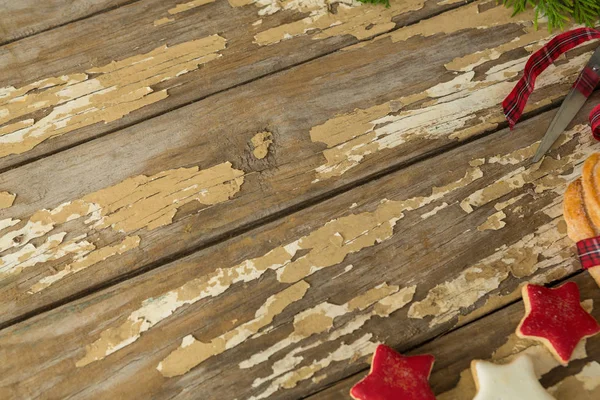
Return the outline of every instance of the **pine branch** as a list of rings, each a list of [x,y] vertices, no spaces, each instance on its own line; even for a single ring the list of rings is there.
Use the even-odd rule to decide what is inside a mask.
[[[358,0],[363,3],[376,4],[382,4],[386,6],[386,8],[389,8],[390,6],[390,0]]]
[[[501,2],[508,8],[513,8],[513,16],[525,11],[530,8],[535,9],[535,14],[534,21],[536,28],[540,19],[544,16],[548,19],[548,30],[558,29],[563,30],[566,26],[568,22],[572,20],[579,24],[583,24],[590,27],[594,26],[600,18],[600,0],[496,0]],[[389,0],[358,0],[363,3],[378,4],[384,4],[386,7],[390,7]]]
[[[558,29],[563,30],[568,22],[573,20],[577,23],[593,27],[600,17],[600,0],[502,0],[503,4],[508,8],[513,8],[513,16],[525,11],[529,8],[535,8],[535,14],[534,21],[536,28],[539,20],[543,15],[548,19],[548,30]]]

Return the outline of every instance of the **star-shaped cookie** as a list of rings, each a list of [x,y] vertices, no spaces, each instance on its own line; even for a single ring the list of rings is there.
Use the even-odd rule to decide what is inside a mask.
[[[389,347],[384,345],[379,345],[374,354],[369,375],[359,382],[351,389],[350,393],[353,398],[359,400],[435,400],[435,397],[429,385],[428,380],[434,361],[434,357],[430,355],[421,355],[406,357],[399,354]]]
[[[600,333],[600,325],[592,316],[581,307],[579,290],[575,282],[568,282],[555,289],[546,288],[542,286],[528,284],[523,287],[523,296],[526,312],[524,317],[518,327],[516,332],[519,337],[534,339],[540,341],[547,346],[562,365],[567,365],[577,344],[583,339]]]
[[[478,360],[474,360],[471,364],[471,368],[477,389],[477,393],[473,400],[515,400],[519,399],[528,400],[555,400],[552,396],[546,392],[539,382],[535,374],[533,364],[529,356],[523,354],[515,358],[510,364],[499,365],[488,362]]]

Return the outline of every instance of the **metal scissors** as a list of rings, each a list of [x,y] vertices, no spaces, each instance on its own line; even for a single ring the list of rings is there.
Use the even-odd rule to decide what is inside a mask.
[[[533,158],[533,163],[538,162],[551,147],[553,144],[564,131],[585,103],[592,91],[591,89],[587,96],[578,88],[576,84],[568,94],[551,123],[538,148]],[[594,53],[586,66],[579,76],[577,82],[589,78],[583,74],[590,70],[594,72],[594,76],[600,75],[600,46]],[[593,82],[595,87],[597,82]]]

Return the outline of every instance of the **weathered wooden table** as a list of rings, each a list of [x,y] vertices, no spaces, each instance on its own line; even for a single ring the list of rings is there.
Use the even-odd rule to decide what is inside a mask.
[[[0,23],[0,399],[348,399],[348,389],[365,374],[375,345],[383,342],[406,354],[431,353],[437,358],[430,383],[440,399],[473,399],[474,389],[468,365],[473,358],[504,360],[522,352],[532,355],[542,382],[559,399],[599,399],[600,391],[600,337],[587,340],[567,368],[561,367],[540,344],[515,338],[514,331],[524,312],[519,289],[526,281],[554,285],[572,279],[580,285],[583,303],[600,319],[600,291],[588,275],[581,272],[562,217],[562,194],[589,154],[600,149],[589,133],[586,116],[600,94],[591,100],[541,165],[532,166],[528,161],[562,98],[587,60],[594,44],[572,50],[541,77],[524,120],[513,133],[506,128],[499,104],[517,80],[528,56],[550,38],[547,28],[533,29],[530,13],[514,17],[494,1],[392,0],[391,7],[359,5],[348,0],[193,0],[1,0]]]

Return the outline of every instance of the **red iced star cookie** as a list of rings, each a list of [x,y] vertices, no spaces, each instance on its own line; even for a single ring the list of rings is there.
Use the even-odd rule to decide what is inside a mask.
[[[577,285],[573,282],[568,282],[555,289],[551,289],[536,285],[527,284],[523,289],[523,296],[526,312],[524,317],[518,327],[516,332],[519,337],[538,340],[548,347],[554,355],[563,365],[567,365],[576,346],[583,339],[594,335],[600,332],[600,326],[596,320],[581,307],[579,290]]]
[[[399,354],[389,347],[379,344],[374,354],[369,375],[359,382],[351,389],[350,393],[353,398],[359,400],[436,400],[428,384],[428,380],[434,361],[434,357],[430,355],[422,355],[406,357]]]

